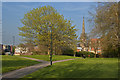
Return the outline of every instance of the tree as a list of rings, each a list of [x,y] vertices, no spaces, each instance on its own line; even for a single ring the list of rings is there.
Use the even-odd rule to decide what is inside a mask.
[[[96,59],[96,55],[100,47],[100,40],[98,39],[91,39],[89,42],[89,46],[92,50],[92,47],[95,53],[95,57]]]
[[[76,49],[75,45],[76,43],[76,39],[77,37],[75,33],[76,29],[75,28],[75,24],[73,27],[71,21],[66,19],[64,19],[64,16],[59,14],[53,7],[49,6],[42,6],[44,7],[37,8],[32,10],[26,14],[25,15],[23,19],[22,18],[22,22],[24,25],[23,27],[19,27],[20,33],[18,34],[24,38],[22,40],[32,45],[36,45],[39,46],[39,47],[42,51],[42,53],[46,53],[47,51],[49,54],[50,49],[50,45],[51,39],[50,37],[51,35],[52,34],[53,38],[52,36],[53,46],[53,50],[54,54],[60,54],[62,49],[62,48],[70,46],[68,47],[70,47],[75,50]],[[52,33],[51,32],[51,28],[52,29]],[[41,48],[45,47],[44,48],[44,49]]]
[[[85,34],[81,34],[80,38],[79,39],[80,44],[83,44],[86,48],[88,45],[88,43],[89,39],[86,33]]]
[[[116,51],[118,48],[119,43],[120,45],[120,38],[119,40],[120,32],[119,34],[120,28],[118,18],[118,3],[116,2],[112,2],[110,3],[98,3],[98,6],[95,11],[96,11],[94,15],[92,12],[92,18],[90,20],[90,24],[93,20],[94,24],[94,27],[91,32],[91,34],[97,37],[101,38],[101,47],[104,53],[105,50],[109,50],[109,46],[112,45],[111,48],[111,49],[115,49]]]

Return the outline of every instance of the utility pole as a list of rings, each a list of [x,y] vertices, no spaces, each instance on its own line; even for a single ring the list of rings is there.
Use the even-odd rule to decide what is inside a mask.
[[[13,47],[15,44],[15,36],[13,36]]]

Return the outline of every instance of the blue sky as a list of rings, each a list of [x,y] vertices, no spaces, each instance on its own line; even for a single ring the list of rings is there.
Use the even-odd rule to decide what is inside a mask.
[[[15,43],[16,45],[20,43],[21,41],[18,39],[22,38],[18,35],[19,33],[18,27],[22,27],[23,26],[20,20],[24,17],[24,14],[28,12],[34,8],[40,7],[41,6],[45,6],[49,5],[55,8],[57,11],[58,12],[63,15],[66,19],[71,20],[73,21],[73,25],[76,25],[76,29],[78,29],[78,31],[76,33],[79,37],[82,30],[82,26],[83,16],[85,17],[85,27],[87,34],[91,30],[89,26],[89,22],[88,24],[87,19],[88,18],[91,16],[88,13],[88,11],[93,11],[94,13],[94,7],[96,7],[97,3],[95,2],[3,2],[2,5],[2,36],[3,34],[2,39],[2,43],[5,44],[11,44],[13,43],[12,36],[15,36]]]
[[[116,2],[120,1],[120,0],[2,0],[2,2],[113,2],[118,1]]]

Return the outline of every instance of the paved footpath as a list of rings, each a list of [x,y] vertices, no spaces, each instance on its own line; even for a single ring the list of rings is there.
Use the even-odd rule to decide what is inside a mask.
[[[29,59],[33,60],[44,63],[49,62],[47,61],[41,60],[33,58],[25,57],[20,57],[23,58]]]
[[[43,62],[32,66],[31,66],[23,68],[9,72],[2,75],[2,78],[22,78],[22,77],[31,73],[37,71],[37,70],[47,66],[51,64],[47,61],[45,61],[37,59],[25,57],[20,57],[23,58],[34,60],[36,61]],[[65,60],[53,61],[53,63],[66,61],[73,60],[75,59],[67,59]],[[76,59],[78,59],[77,57]]]

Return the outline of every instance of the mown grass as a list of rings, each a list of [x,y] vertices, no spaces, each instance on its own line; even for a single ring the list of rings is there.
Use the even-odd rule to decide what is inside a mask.
[[[39,63],[41,62],[39,62],[27,59],[21,58],[18,56],[2,55],[2,73],[4,73],[14,70],[18,69],[29,66]]]
[[[116,58],[88,58],[84,59],[79,59],[63,62],[56,63],[51,66],[46,67],[38,70],[39,71],[33,72],[33,73],[26,76],[23,78],[117,78],[118,76],[118,59]]]
[[[48,55],[23,55],[21,56],[27,57],[34,58],[46,61],[50,61],[50,56]],[[77,58],[81,58],[79,57],[70,56],[60,55],[52,55],[52,61],[55,61],[67,59]]]

